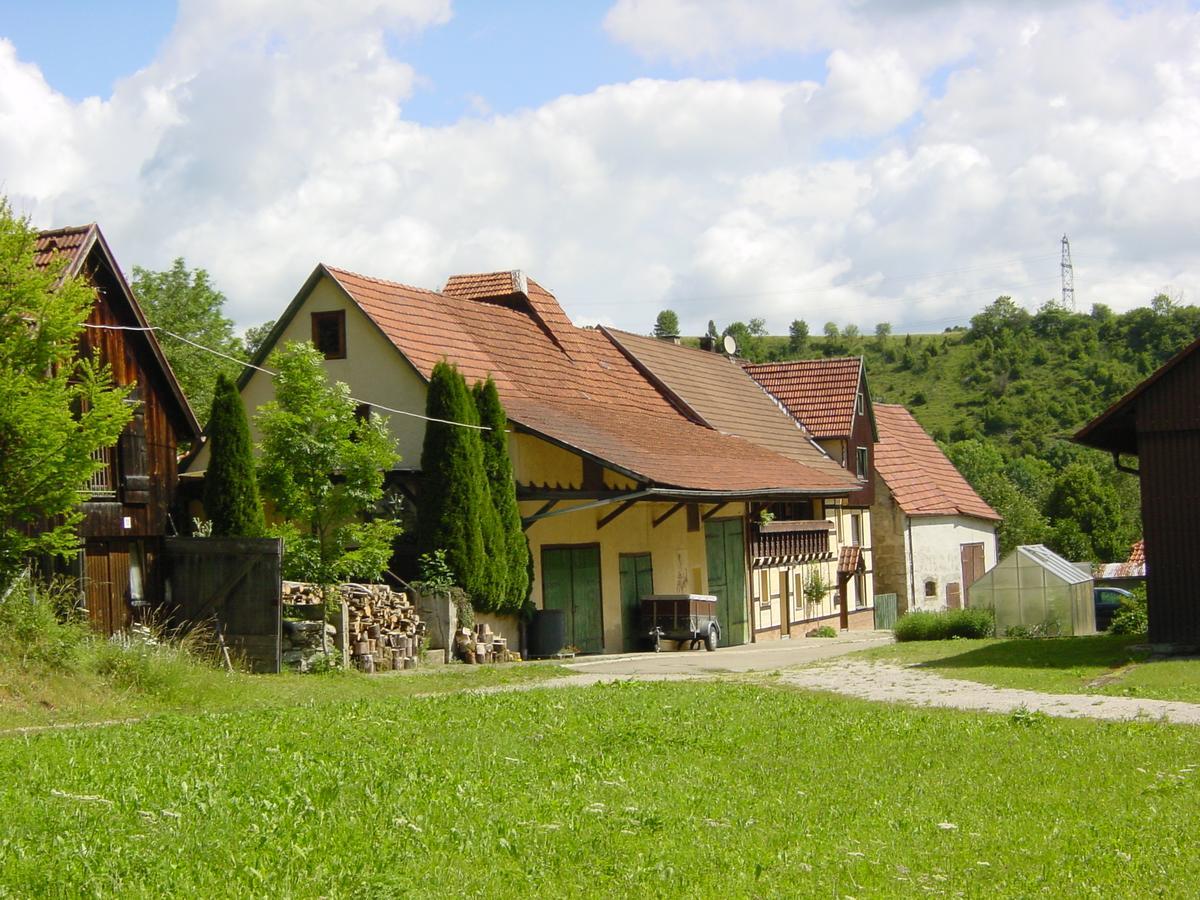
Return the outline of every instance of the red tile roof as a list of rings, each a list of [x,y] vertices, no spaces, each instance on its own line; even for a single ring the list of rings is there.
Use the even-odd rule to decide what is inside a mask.
[[[771,394],[818,439],[845,438],[850,435],[861,381],[862,357],[839,357],[834,358],[745,365],[746,371],[766,390]]]
[[[1130,553],[1126,563],[1132,566],[1144,566],[1145,562],[1144,540],[1137,540],[1131,547]]]
[[[910,516],[963,515],[996,521],[1001,518],[974,490],[910,413],[901,405],[875,403],[874,410],[880,440],[875,446],[875,469],[887,485],[899,506]]]
[[[840,493],[848,490],[844,479],[796,462],[746,440],[726,435],[687,420],[635,367],[602,332],[573,326],[551,293],[529,280],[526,294],[512,295],[503,304],[493,292],[511,286],[496,274],[450,278],[451,294],[428,291],[325,266],[326,270],[425,378],[442,358],[456,363],[468,381],[493,376],[511,420],[562,445],[582,451],[651,484],[681,490]]]
[[[61,254],[69,257],[67,268],[68,272],[76,272],[82,262],[82,252],[86,246],[90,246],[89,237],[96,226],[92,224],[83,226],[74,226],[39,233],[36,241],[34,263],[40,268],[47,268],[54,257]]]
[[[839,551],[839,556],[837,568],[839,575],[856,573],[863,563],[861,547],[856,545],[843,545]]]
[[[814,443],[807,430],[790,415],[737,364],[722,354],[687,347],[663,340],[602,327],[603,332],[692,416],[726,434],[737,435],[856,486],[858,481]]]

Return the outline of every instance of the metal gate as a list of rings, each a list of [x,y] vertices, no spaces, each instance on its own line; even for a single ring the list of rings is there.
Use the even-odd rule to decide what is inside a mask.
[[[896,593],[874,595],[874,629],[879,630],[890,630],[894,628],[897,618],[897,612],[898,598]]]
[[[232,652],[240,654],[255,672],[279,672],[281,662],[281,576],[282,540],[268,538],[213,538],[176,537],[164,539],[163,564],[165,579],[164,611],[172,623],[209,622],[219,627]]]

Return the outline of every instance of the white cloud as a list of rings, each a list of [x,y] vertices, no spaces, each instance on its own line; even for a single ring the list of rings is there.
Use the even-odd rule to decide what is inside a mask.
[[[1057,239],[1067,231],[1076,250],[1078,298],[1125,308],[1166,287],[1197,297],[1200,257],[1193,245],[1200,189],[1200,20],[1184,7],[1123,11],[1103,5],[857,4],[621,0],[605,19],[608,32],[647,56],[728,64],[769,53],[823,53],[827,72],[819,82],[684,78],[611,84],[504,116],[478,111],[450,126],[426,127],[405,119],[404,106],[422,75],[389,50],[389,36],[434,27],[450,15],[447,2],[226,3],[186,3],[158,59],[117,84],[113,97],[74,103],[56,93],[10,44],[0,40],[0,186],[42,226],[98,220],[125,265],[166,266],[176,254],[210,270],[243,325],[277,316],[318,260],[430,287],[456,271],[521,267],[558,293],[574,319],[648,330],[658,307],[676,307],[687,330],[761,315],[778,332],[793,318],[919,327],[959,322],[1001,292],[1033,304],[1057,294]]]

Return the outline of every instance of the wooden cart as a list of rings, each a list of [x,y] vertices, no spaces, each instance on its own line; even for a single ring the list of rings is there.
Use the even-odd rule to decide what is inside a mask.
[[[643,630],[654,652],[660,652],[663,640],[677,641],[681,650],[683,642],[690,643],[691,649],[695,649],[702,643],[708,651],[714,651],[718,647],[720,636],[720,627],[717,616],[717,597],[708,595],[688,594],[650,595],[641,599],[641,614]]]

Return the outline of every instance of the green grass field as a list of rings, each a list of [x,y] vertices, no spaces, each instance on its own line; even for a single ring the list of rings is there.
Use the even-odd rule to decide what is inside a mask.
[[[956,640],[900,643],[863,651],[861,657],[909,665],[918,665],[945,676],[998,686],[1058,693],[1091,693],[1200,703],[1200,659],[1147,659],[1147,652],[1135,649],[1146,637],[1099,635],[1086,637],[1039,640]]]
[[[625,684],[509,693],[384,698],[368,688],[366,698],[214,714],[152,716],[144,722],[0,739],[0,809],[0,895],[372,897],[465,895],[782,897],[1047,896],[1189,896],[1200,881],[1200,731],[1152,723],[1100,723],[903,709],[747,684]]]

